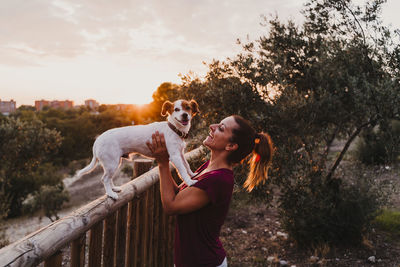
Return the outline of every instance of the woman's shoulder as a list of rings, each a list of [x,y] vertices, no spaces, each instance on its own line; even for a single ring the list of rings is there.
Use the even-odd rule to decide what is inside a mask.
[[[229,199],[232,193],[234,183],[233,172],[232,170],[223,168],[224,169],[218,169],[210,171],[204,174],[198,178],[198,182],[193,185],[192,186],[206,191],[212,203],[217,203],[221,201],[225,201]]]

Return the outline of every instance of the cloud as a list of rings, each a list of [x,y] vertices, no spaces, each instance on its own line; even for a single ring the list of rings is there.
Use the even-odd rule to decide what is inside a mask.
[[[171,60],[184,60],[188,57],[201,61],[216,57],[221,59],[234,54],[241,49],[235,45],[236,38],[245,39],[248,35],[252,41],[268,30],[260,25],[261,15],[278,14],[281,19],[292,18],[298,22],[303,19],[299,12],[304,1],[292,0],[204,0],[200,1],[188,0],[173,0],[169,1],[159,0],[54,0],[1,0],[0,5],[0,31],[0,63],[5,64],[40,64],[46,59],[56,57],[68,59],[86,55],[93,55],[105,53],[112,55],[124,55],[136,58],[154,60],[171,56]]]
[[[173,1],[151,0],[146,1],[132,0],[32,0],[28,1],[18,0],[2,0],[0,4],[0,25],[13,25],[8,28],[2,27],[0,37],[0,46],[3,51],[7,51],[8,58],[14,57],[16,62],[33,64],[35,60],[39,62],[48,57],[74,58],[80,55],[100,53],[123,54],[134,56],[150,57],[154,59],[166,56],[170,53],[175,55],[180,52],[181,58],[189,56],[197,58],[202,56],[208,58],[214,55],[225,54],[235,46],[234,42],[237,37],[243,37],[243,33],[261,32],[259,15],[268,12],[267,8],[273,9],[283,2],[277,0],[266,2],[262,0],[244,1],[239,0],[221,1],[212,0],[198,1],[179,0]],[[22,59],[23,55],[30,54],[30,60]],[[19,48],[24,47],[23,54]]]

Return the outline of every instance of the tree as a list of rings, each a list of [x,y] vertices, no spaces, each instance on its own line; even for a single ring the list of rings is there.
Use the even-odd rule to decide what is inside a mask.
[[[63,203],[69,201],[69,196],[68,192],[64,190],[63,184],[62,182],[54,186],[46,185],[41,186],[40,189],[33,194],[33,197],[26,206],[29,206],[29,213],[33,213],[38,210],[53,222],[59,219],[58,212],[62,207]]]
[[[332,178],[345,153],[350,145],[363,129],[380,124],[387,124],[391,119],[399,117],[398,103],[400,99],[399,78],[399,42],[391,37],[397,33],[382,25],[379,17],[383,1],[378,0],[369,2],[363,7],[353,5],[350,0],[312,0],[307,3],[303,13],[306,19],[302,27],[296,26],[293,22],[281,23],[277,17],[270,19],[265,18],[266,25],[270,26],[269,33],[256,41],[243,44],[244,52],[226,62],[231,67],[224,71],[226,75],[233,75],[250,84],[272,103],[263,124],[268,126],[278,143],[286,146],[290,145],[289,151],[304,149],[307,158],[320,168],[325,169],[327,156],[334,139],[338,137],[347,139],[345,146],[326,174],[327,178]],[[324,150],[320,151],[323,143]]]
[[[2,192],[7,194],[5,196],[9,204],[9,211],[8,216],[18,216],[21,212],[22,203],[29,194],[38,190],[43,183],[51,184],[55,184],[59,182],[59,176],[51,174],[48,180],[42,180],[42,173],[48,170],[39,167],[45,162],[48,162],[57,150],[61,143],[61,135],[56,131],[45,128],[42,122],[35,120],[28,122],[23,122],[17,119],[11,118],[6,118],[0,122],[0,188]]]
[[[180,96],[179,91],[179,86],[175,84],[168,82],[164,82],[159,86],[153,94],[152,96],[153,100],[148,106],[144,115],[142,116],[150,118],[153,121],[158,121],[163,120],[162,116],[161,115],[161,111],[163,103],[168,100],[168,101],[172,102],[182,97]]]
[[[244,52],[228,62],[231,67],[230,71],[260,90],[265,98],[271,101],[264,123],[273,137],[277,147],[274,172],[278,184],[282,184],[281,213],[286,227],[301,242],[337,241],[346,238],[359,241],[361,237],[361,231],[372,218],[378,203],[369,201],[376,195],[357,191],[359,188],[347,187],[339,175],[335,173],[350,145],[361,132],[377,125],[386,125],[391,119],[399,118],[400,89],[399,84],[399,42],[392,37],[395,33],[381,23],[379,16],[383,1],[370,1],[363,7],[353,5],[350,0],[312,0],[307,3],[303,13],[306,19],[302,26],[297,26],[293,22],[281,23],[278,18],[264,19],[270,27],[269,33],[256,41],[244,44]],[[345,139],[345,145],[332,163],[327,160],[332,143],[337,138]],[[341,216],[347,219],[334,227],[330,222],[335,221]],[[354,230],[351,234],[348,229]]]

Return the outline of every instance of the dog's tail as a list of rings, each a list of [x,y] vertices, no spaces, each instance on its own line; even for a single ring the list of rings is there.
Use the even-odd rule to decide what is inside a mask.
[[[98,161],[96,156],[93,156],[93,157],[89,165],[88,165],[84,168],[83,169],[78,171],[76,175],[79,178],[85,174],[90,172],[93,171],[96,166]]]

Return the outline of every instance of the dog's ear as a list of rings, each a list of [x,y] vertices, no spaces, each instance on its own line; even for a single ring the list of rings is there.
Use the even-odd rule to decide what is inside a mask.
[[[173,111],[174,104],[173,103],[169,101],[165,101],[163,104],[162,108],[161,113],[162,116],[166,116],[169,112],[170,115]]]
[[[194,116],[198,113],[200,113],[199,107],[197,102],[196,101],[192,99],[190,102],[190,106],[192,111],[192,116]]]

